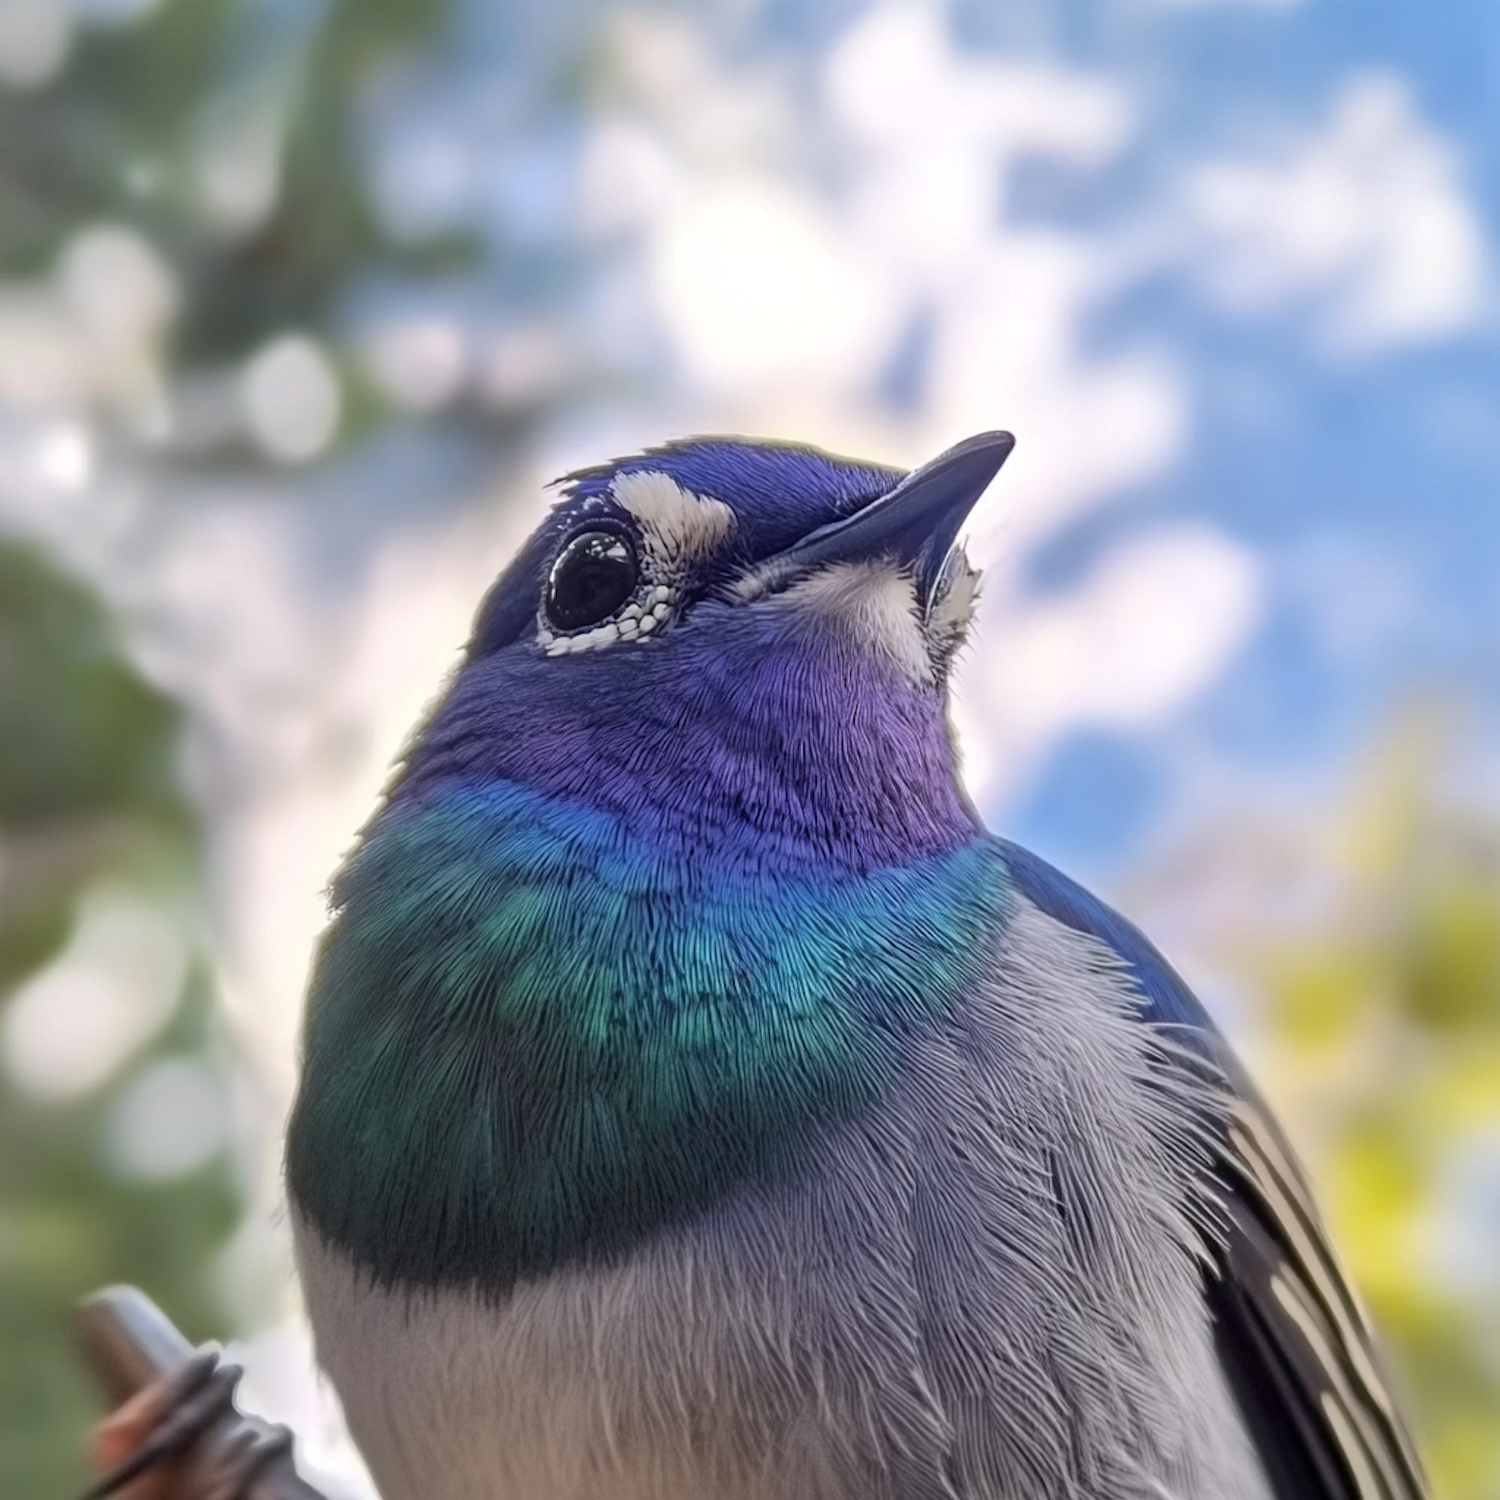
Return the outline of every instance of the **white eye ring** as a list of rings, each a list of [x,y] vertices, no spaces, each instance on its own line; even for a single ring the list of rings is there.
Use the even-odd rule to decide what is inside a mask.
[[[556,634],[543,621],[538,636],[538,643],[548,656],[561,656],[604,648],[619,642],[635,642],[648,638],[660,630],[672,617],[674,602],[671,590],[657,585],[642,599],[632,600],[612,619],[590,630],[579,633]]]

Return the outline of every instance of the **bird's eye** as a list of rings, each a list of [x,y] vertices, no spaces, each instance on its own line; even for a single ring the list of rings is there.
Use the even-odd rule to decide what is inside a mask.
[[[563,548],[552,568],[547,585],[545,611],[550,623],[559,630],[572,631],[593,625],[613,615],[634,593],[639,579],[639,565],[634,551],[627,539],[611,531],[591,531],[575,537]]]

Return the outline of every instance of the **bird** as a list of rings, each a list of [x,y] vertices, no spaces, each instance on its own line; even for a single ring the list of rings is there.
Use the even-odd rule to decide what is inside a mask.
[[[1286,1137],[1201,1003],[1137,927],[1036,856],[986,829],[963,785],[948,696],[981,581],[957,537],[1014,446],[1007,432],[977,434],[910,472],[790,443],[734,437],[685,438],[567,475],[546,517],[483,599],[468,643],[330,888],[331,919],[315,956],[285,1166],[296,1258],[317,1352],[384,1500],[1421,1500],[1427,1483],[1378,1347]]]

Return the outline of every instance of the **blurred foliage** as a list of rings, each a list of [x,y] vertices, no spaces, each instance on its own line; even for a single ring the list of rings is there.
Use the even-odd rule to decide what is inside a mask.
[[[1268,1004],[1270,1078],[1293,1096],[1316,1144],[1316,1168],[1336,1238],[1402,1369],[1440,1495],[1450,1500],[1488,1500],[1500,1492],[1500,820],[1433,802],[1440,773],[1418,734],[1393,746],[1326,851],[1339,895],[1316,929],[1265,947],[1252,965]]]
[[[1149,927],[1197,903],[1185,926],[1188,947],[1245,1002],[1252,1064],[1313,1173],[1338,1249],[1385,1338],[1440,1500],[1492,1500],[1500,1491],[1500,818],[1472,792],[1442,793],[1456,779],[1439,719],[1415,712],[1379,746],[1345,804],[1312,819],[1285,818],[1270,810],[1201,827],[1137,886]]]
[[[86,1478],[81,1441],[98,1408],[72,1347],[71,1310],[81,1294],[119,1279],[143,1284],[194,1339],[234,1335],[248,1298],[223,1286],[223,1255],[247,1208],[231,1135],[187,1169],[143,1170],[118,1146],[127,1115],[168,1064],[190,1062],[229,1096],[232,1078],[200,906],[206,886],[203,818],[182,776],[183,711],[134,667],[101,593],[4,531],[0,516],[0,1094],[0,1496],[76,1494]],[[368,204],[352,121],[358,97],[423,36],[447,0],[367,0],[337,4],[264,4],[257,0],[161,0],[128,23],[77,27],[65,65],[50,78],[0,90],[0,289],[45,287],[89,228],[123,225],[160,257],[172,276],[169,346],[159,352],[166,379],[237,360],[290,327],[333,333],[351,279],[374,268],[442,265],[463,246],[393,244]],[[171,995],[136,994],[133,1001],[158,1019],[103,1079],[61,1082],[14,1064],[26,1047],[19,1016],[38,977],[65,966],[92,904],[121,895],[175,933],[187,961]],[[241,172],[239,201],[214,174],[225,165]],[[269,175],[264,203],[244,200],[259,168]]]
[[[160,1008],[161,1028],[95,1088],[28,1091],[12,1067],[0,1070],[0,1492],[17,1497],[76,1493],[84,1477],[79,1437],[97,1409],[72,1348],[70,1315],[77,1298],[101,1284],[129,1278],[149,1288],[199,1338],[224,1332],[229,1313],[215,1280],[216,1254],[234,1230],[242,1208],[235,1173],[222,1149],[197,1170],[145,1183],[119,1169],[110,1150],[121,1107],[155,1063],[186,1057],[222,1069],[215,1010],[193,913],[193,893],[202,881],[197,821],[177,782],[180,715],[125,659],[99,601],[27,549],[0,544],[0,1001],[0,1024],[12,1022],[27,980],[64,953],[91,893],[126,888],[174,925],[191,958],[177,994],[136,998]],[[8,1027],[8,1061],[20,1050]]]
[[[11,275],[44,272],[82,225],[123,222],[146,235],[177,272],[182,305],[175,353],[183,362],[239,357],[284,327],[326,327],[354,271],[404,263],[431,264],[445,246],[401,247],[387,237],[369,203],[356,146],[352,106],[428,32],[447,0],[361,0],[357,3],[264,4],[261,0],[162,0],[131,26],[83,31],[67,66],[46,88],[0,91],[0,271]]]

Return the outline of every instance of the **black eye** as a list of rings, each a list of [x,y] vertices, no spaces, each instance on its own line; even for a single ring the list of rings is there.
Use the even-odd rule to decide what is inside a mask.
[[[593,531],[574,537],[562,550],[552,568],[546,589],[545,614],[558,630],[570,631],[593,625],[613,615],[631,597],[637,587],[639,571],[635,552],[626,539],[615,532]]]

